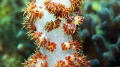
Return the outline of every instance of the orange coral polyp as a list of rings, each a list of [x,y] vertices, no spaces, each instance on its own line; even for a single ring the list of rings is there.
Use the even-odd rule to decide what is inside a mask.
[[[69,44],[63,43],[60,45],[62,46],[62,50],[67,50],[72,48],[73,47]]]
[[[43,12],[41,12],[38,10],[31,9],[27,14],[27,18],[30,18],[32,20],[36,20],[42,18],[43,14]]]
[[[78,7],[80,6],[80,1],[83,1],[81,0],[70,0],[71,3],[70,10],[73,11]]]
[[[40,37],[36,39],[37,43],[37,46],[40,47],[44,47],[46,45],[47,41],[45,37],[41,38]]]
[[[74,34],[75,30],[76,32],[76,26],[75,28],[74,24],[70,23],[64,23],[63,27],[64,31],[65,34],[70,35]]]
[[[76,49],[77,51],[78,52],[82,50],[82,46],[81,43],[80,43],[77,41],[69,41],[69,44],[73,46],[72,47]]]
[[[89,61],[83,59],[85,58],[83,58],[84,56],[79,57],[78,55],[75,56],[67,56],[65,57],[65,61],[59,60],[58,61],[55,65],[55,67],[89,67],[88,64],[89,66]],[[77,52],[76,54],[78,54]]]
[[[36,61],[40,59],[41,60],[46,60],[47,57],[38,51],[36,51],[35,54],[34,53],[31,57],[30,55],[29,61],[28,59],[24,64],[26,65],[23,67],[37,67],[34,65],[38,62]],[[45,64],[46,64],[46,63],[45,62]]]
[[[65,67],[66,65],[65,61],[59,60],[58,60],[54,67]]]
[[[58,45],[54,42],[48,42],[48,46],[47,44],[46,49],[47,49],[51,52],[54,52],[54,49],[56,49],[56,45]]]
[[[75,17],[72,23],[76,25],[78,25],[82,24],[84,18],[81,16],[75,16]]]
[[[82,47],[80,43],[76,41],[69,41],[65,43],[63,43],[61,44],[62,50],[75,49],[79,52],[80,50],[81,52]]]
[[[67,8],[63,5],[59,3],[56,3],[48,1],[48,2],[45,3],[46,7],[47,10],[51,13],[55,14],[55,16],[63,18],[68,18],[69,15],[71,11],[70,12],[69,8]]]
[[[42,37],[43,33],[41,32],[35,32],[30,34],[31,36],[31,40],[33,40],[33,39],[37,41],[35,42],[39,44],[36,46],[40,47],[44,47],[46,45],[47,41],[45,37]]]
[[[24,21],[23,28],[26,27],[24,28],[28,29],[29,33],[33,32],[36,31],[36,28],[32,21],[28,19],[25,19]],[[30,31],[31,31],[32,32],[30,32]]]
[[[51,31],[60,27],[61,20],[58,19],[56,20],[53,22],[54,21],[49,22],[48,21],[44,27],[47,32]]]
[[[31,39],[38,39],[36,38],[41,37],[42,33],[43,32],[36,32],[29,34],[31,35]]]
[[[30,20],[34,21],[38,19],[42,18],[43,14],[44,13],[39,10],[43,7],[38,7],[36,6],[34,1],[32,2],[27,4],[27,6],[24,10],[24,14],[27,14],[26,17],[27,18]]]
[[[47,59],[47,57],[37,50],[35,53],[34,55],[33,53],[33,57],[36,57],[36,59],[40,59],[45,60]]]
[[[47,61],[43,63],[41,63],[41,67],[48,67],[48,62]]]

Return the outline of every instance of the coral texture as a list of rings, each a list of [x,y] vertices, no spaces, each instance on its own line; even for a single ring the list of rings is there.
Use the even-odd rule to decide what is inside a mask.
[[[31,40],[34,40],[36,45],[37,45],[37,48],[34,54],[30,56],[26,62],[24,64],[26,65],[23,67],[88,67],[90,66],[90,62],[85,59],[87,58],[83,55],[82,51],[82,47],[81,42],[79,42],[75,36],[77,35],[78,29],[77,29],[82,22],[84,18],[81,15],[80,7],[81,7],[82,0],[33,0],[33,1],[28,3],[26,8],[24,9],[24,13],[26,16],[24,19],[24,27],[28,30],[28,34],[31,38]]]

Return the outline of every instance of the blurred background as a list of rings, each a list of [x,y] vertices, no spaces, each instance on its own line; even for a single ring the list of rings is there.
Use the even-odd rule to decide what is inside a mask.
[[[23,13],[22,11],[25,6],[26,8],[26,2],[28,2],[31,0],[0,0],[0,67],[23,67],[22,62],[23,64],[25,60],[23,59],[27,59],[30,54],[34,52],[35,48],[35,46],[29,39],[29,37],[27,37],[27,34],[25,29],[22,29],[23,25],[22,27],[23,19]]]
[[[83,16],[85,17],[82,25],[80,25],[79,32],[78,36],[79,36],[80,41],[83,40],[83,50],[84,54],[88,57],[86,58],[91,61],[91,67],[120,67],[120,0],[84,0],[84,3],[82,8]],[[22,62],[23,64],[25,60],[23,59],[27,59],[31,53],[35,53],[34,52],[36,45],[33,44],[33,40],[32,42],[29,37],[28,37],[25,29],[22,29],[23,18],[23,14],[22,10],[26,7],[26,2],[28,2],[31,0],[0,0],[0,67],[23,67]]]

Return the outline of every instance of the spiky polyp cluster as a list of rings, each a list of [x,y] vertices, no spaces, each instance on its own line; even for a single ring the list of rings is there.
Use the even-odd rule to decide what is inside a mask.
[[[71,56],[67,56],[65,57],[65,61],[61,60],[57,61],[57,65],[56,63],[55,67],[88,67],[89,63],[90,62],[85,62],[87,61],[84,55],[76,53],[75,53]],[[85,66],[86,65],[88,66]]]
[[[25,22],[23,23],[27,30],[28,28],[28,34],[31,38],[31,40],[34,40],[37,45],[37,49],[35,53],[31,56],[28,59],[24,64],[25,64],[25,67],[88,67],[90,66],[90,62],[86,60],[86,57],[81,53],[79,52],[82,52],[82,47],[81,43],[76,40],[78,39],[72,39],[76,37],[72,37],[77,34],[77,30],[78,26],[82,23],[83,17],[79,14],[81,13],[79,9],[80,9],[80,2],[81,4],[82,0],[33,0],[33,1],[28,3],[26,8],[24,10],[24,14],[25,12],[26,16],[24,20]],[[71,16],[72,14],[77,15],[75,16]]]

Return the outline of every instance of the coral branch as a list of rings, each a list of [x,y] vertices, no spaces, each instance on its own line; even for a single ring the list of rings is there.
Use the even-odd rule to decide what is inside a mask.
[[[77,29],[82,22],[83,21],[83,17],[79,15],[81,11],[77,9],[80,9],[80,2],[81,4],[82,0],[57,0],[59,1],[53,0],[33,0],[33,1],[28,3],[26,9],[25,7],[24,12],[26,16],[24,20],[24,27],[28,30],[28,34],[31,38],[31,40],[34,40],[37,45],[37,49],[38,48],[34,54],[28,58],[28,60],[24,63],[25,65],[25,67],[88,67],[90,66],[90,62],[86,60],[86,57],[81,53],[79,52],[82,52],[82,46],[80,42],[78,42],[77,38],[76,40],[74,35],[77,35]],[[71,16],[74,12],[75,16]],[[74,37],[74,39],[72,38]]]

